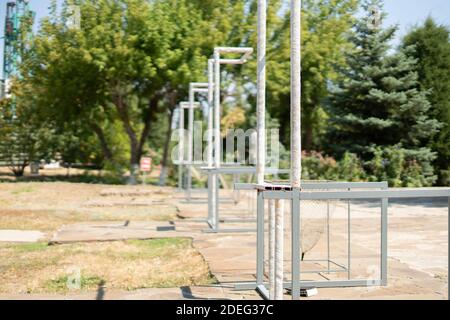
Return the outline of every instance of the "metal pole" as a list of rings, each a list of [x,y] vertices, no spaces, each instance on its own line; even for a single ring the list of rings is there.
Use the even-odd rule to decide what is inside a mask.
[[[270,300],[274,300],[275,284],[275,227],[275,200],[269,200],[269,270]]]
[[[301,186],[301,0],[291,0],[291,87],[291,183],[294,195],[292,199],[292,231],[291,229],[292,245],[292,299],[296,300],[300,298],[300,261],[301,239],[300,234],[301,230],[300,209],[300,205],[299,194]]]
[[[388,198],[383,198],[381,201],[382,206],[381,215],[381,272],[381,282],[382,286],[387,286],[388,280],[388,256],[387,258],[388,250],[388,239],[387,235],[388,229]]]
[[[291,0],[291,172],[291,182],[293,188],[301,188],[301,0]]]
[[[450,258],[450,196],[448,199],[448,270],[447,275],[449,276]],[[450,284],[447,279],[448,285],[448,300],[450,300]],[[446,278],[449,279],[449,277]]]
[[[257,184],[264,184],[264,175],[266,159],[266,146],[265,123],[266,74],[266,34],[267,12],[267,0],[258,0],[258,24],[257,31],[258,35],[257,54],[257,151],[257,162],[256,166],[257,174]]]
[[[258,191],[257,194],[257,285],[263,285],[264,281],[264,257],[265,251],[264,253],[265,243],[264,239],[265,237],[265,213],[263,193],[262,191]]]
[[[215,63],[214,70],[215,77],[214,86],[214,140],[215,146],[214,150],[215,156],[215,168],[221,168],[221,131],[220,126],[221,112],[220,107],[221,109],[220,102],[221,96],[220,88],[221,82],[220,75],[221,71],[220,62],[220,54],[217,50],[214,53],[214,65]]]
[[[327,201],[327,267],[328,275],[330,272],[330,212],[329,201]]]
[[[283,300],[284,296],[284,200],[275,200],[275,264],[275,281],[274,300]]]
[[[209,58],[208,63],[208,111],[209,109],[208,116],[208,134],[207,139],[208,151],[207,155],[208,165],[211,168],[213,165],[213,134],[214,126],[213,128],[214,112],[214,60]]]
[[[351,207],[350,200],[348,200],[348,242],[348,259],[347,266],[348,280],[352,279],[351,278]]]
[[[184,110],[182,106],[180,104],[179,109],[180,113],[179,122],[179,157],[180,161],[179,170],[179,186],[182,191],[183,187],[183,172],[184,152]]]
[[[213,167],[213,137],[214,103],[214,60],[209,58],[208,63],[208,124],[207,145],[208,149],[207,158],[207,164],[209,168]],[[208,220],[211,225],[215,228],[214,211],[216,199],[215,196],[215,177],[212,173],[208,173]]]
[[[193,87],[190,83],[189,90],[189,102],[188,125],[188,154],[187,177],[187,200],[190,201],[191,199],[192,177],[192,173],[193,151],[193,136],[194,114],[194,96]]]
[[[300,189],[294,189],[293,194],[291,206],[292,210],[292,218],[291,242],[292,260],[291,262],[292,274],[291,284],[292,288],[292,299],[296,300],[300,299],[300,281],[301,253],[301,224],[300,213]]]
[[[214,108],[214,121],[213,125],[214,137],[214,168],[221,168],[221,139],[220,120],[221,116],[220,103],[220,59],[220,53],[215,50],[214,53]],[[218,209],[219,193],[219,185],[218,176],[215,172],[212,175],[212,191],[213,189],[212,200],[213,205],[212,208],[212,215],[214,222],[214,228],[217,229],[219,224]]]

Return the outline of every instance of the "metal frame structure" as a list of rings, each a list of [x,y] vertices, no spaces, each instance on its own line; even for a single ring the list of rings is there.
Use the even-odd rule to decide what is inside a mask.
[[[179,108],[178,106],[179,112],[179,155],[178,163],[179,167],[178,174],[179,174],[178,181],[178,187],[181,192],[184,188],[183,187],[184,183],[183,182],[183,166],[187,165],[188,161],[184,159],[185,157],[185,146],[184,148],[185,140],[185,123],[184,110],[194,108],[200,108],[200,104],[196,103],[193,105],[189,102],[184,101],[179,103]]]
[[[221,228],[220,224],[223,223],[256,222],[256,216],[254,219],[238,218],[221,218],[220,209],[218,205],[213,205],[213,200],[215,193],[219,203],[223,203],[223,199],[219,199],[220,188],[217,180],[213,190],[212,186],[208,188],[208,199],[212,199],[208,203],[208,217],[207,221],[209,228],[202,231],[206,233],[236,233],[255,232],[257,231],[256,227],[250,228]],[[210,181],[216,176],[223,175],[233,175],[235,183],[234,184],[234,191],[238,193],[241,191],[255,190],[253,188],[249,189],[235,186],[251,185],[249,184],[243,184],[238,182],[241,175],[251,174],[253,175],[257,173],[257,168],[250,166],[226,166],[218,168],[212,167],[214,168],[203,167],[202,170],[207,173]],[[267,168],[266,167],[265,174],[269,175],[282,174],[288,174],[290,173],[289,169]]]
[[[188,157],[186,165],[187,172],[186,173],[187,177],[186,194],[186,202],[191,202],[192,198],[192,169],[193,165],[203,165],[203,163],[198,164],[194,162],[193,157],[194,152],[193,148],[194,144],[194,114],[195,94],[209,94],[210,90],[210,85],[207,83],[194,82],[189,84],[189,101],[188,136]]]
[[[219,232],[241,232],[254,231],[256,230],[230,229],[219,229],[220,222],[219,215],[219,203],[221,202],[219,194],[220,187],[218,178],[220,174],[232,174],[233,176],[245,173],[253,173],[252,168],[232,167],[226,167],[222,168],[221,135],[221,127],[220,123],[221,117],[221,65],[242,65],[246,63],[254,51],[251,47],[215,47],[213,55],[213,59],[209,61],[209,66],[214,65],[213,79],[210,78],[210,83],[213,82],[214,91],[213,100],[213,122],[212,124],[214,141],[213,156],[208,159],[208,166],[202,169],[208,174],[208,217],[207,222],[210,228],[203,231],[216,233]],[[222,56],[232,54],[239,54],[240,58],[227,59]]]
[[[250,290],[255,289],[266,299],[271,299],[270,288],[264,278],[264,219],[265,215],[264,208],[264,202],[268,200],[290,200],[292,209],[291,226],[292,251],[291,256],[292,269],[290,281],[281,283],[284,289],[291,289],[293,299],[300,299],[300,288],[313,286],[320,288],[341,287],[386,286],[388,282],[388,260],[388,239],[387,235],[388,223],[388,199],[427,198],[448,198],[448,210],[450,216],[450,188],[420,189],[387,189],[385,183],[371,185],[364,183],[324,183],[313,184],[303,183],[301,191],[286,185],[242,185],[237,187],[243,189],[256,188],[258,192],[258,218],[257,249],[257,283],[244,283],[236,285],[235,290]],[[301,227],[300,222],[301,213],[300,208],[300,202],[304,200],[359,200],[381,200],[381,235],[380,244],[381,248],[380,279],[351,279],[343,280],[301,281],[300,256],[301,249],[300,236]],[[371,187],[382,187],[382,190],[373,190],[353,191],[354,188],[368,188]],[[310,191],[314,189],[324,189],[324,185],[328,189],[348,189],[345,191]],[[341,267],[342,271],[347,271],[350,275],[350,264],[346,267]],[[335,263],[329,260],[327,262]]]
[[[291,163],[290,185],[277,185],[264,182],[265,170],[265,139],[264,135],[265,121],[265,97],[266,81],[265,77],[266,53],[266,23],[267,0],[258,0],[258,100],[257,104],[258,146],[257,169],[258,184],[252,185],[235,185],[236,189],[257,190],[257,283],[246,283],[236,285],[235,290],[257,290],[264,299],[283,300],[285,288],[291,289],[292,299],[299,299],[301,286],[330,287],[378,286],[387,285],[388,277],[387,273],[388,231],[388,201],[392,198],[443,197],[448,199],[450,216],[450,188],[436,189],[418,189],[388,190],[386,183],[375,184],[361,183],[322,183],[318,184],[302,183],[301,178],[301,4],[301,0],[290,0],[291,22]],[[350,221],[350,206],[348,212],[348,231],[349,235],[348,250],[348,267],[339,266],[348,273],[348,279],[337,281],[301,281],[301,221],[300,202],[304,200],[351,200],[354,199],[376,199],[381,200],[380,279],[351,280]],[[291,207],[291,273],[289,282],[285,282],[284,261],[284,200],[289,200]],[[265,201],[269,201],[269,282],[265,282],[264,264],[265,244]],[[351,189],[379,187],[383,190],[374,190],[355,191]],[[325,189],[347,189],[344,191],[310,191],[316,189]],[[328,254],[326,261],[330,272],[330,265],[334,263]],[[329,239],[326,240],[329,253]]]

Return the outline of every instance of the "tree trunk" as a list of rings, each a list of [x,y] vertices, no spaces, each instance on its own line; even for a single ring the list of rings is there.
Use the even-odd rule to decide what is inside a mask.
[[[105,158],[109,161],[113,161],[113,155],[111,149],[110,149],[103,131],[101,127],[98,124],[92,123],[90,125],[91,128],[97,136],[99,140],[102,151]]]
[[[119,117],[122,122],[125,131],[130,141],[130,148],[131,152],[130,161],[130,175],[128,183],[132,185],[137,184],[137,177],[139,166],[140,157],[139,150],[139,143],[134,130],[132,127],[127,108],[124,98],[120,93],[115,98],[115,104]]]
[[[165,139],[164,146],[163,156],[161,164],[161,171],[160,175],[159,184],[160,186],[164,186],[166,185],[166,181],[168,170],[168,159],[170,143],[171,138],[172,134],[172,125],[174,113],[174,108],[170,108],[167,120],[168,120],[168,127]]]
[[[126,133],[129,137],[131,154],[130,159],[130,173],[129,184],[137,184],[137,177],[139,169],[139,164],[142,156],[145,143],[150,133],[152,123],[158,110],[157,109],[159,99],[158,95],[154,96],[150,101],[144,115],[144,126],[139,139],[132,125],[128,112],[128,107],[122,94],[117,94],[115,97],[115,106]]]

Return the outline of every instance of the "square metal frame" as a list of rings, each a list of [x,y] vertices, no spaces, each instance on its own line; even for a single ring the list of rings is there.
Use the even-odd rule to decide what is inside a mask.
[[[291,217],[292,261],[291,281],[284,283],[284,289],[291,289],[292,299],[296,300],[300,298],[300,288],[310,286],[319,288],[385,286],[388,284],[388,200],[394,198],[448,198],[448,208],[450,216],[450,188],[418,189],[388,189],[386,181],[381,183],[336,183],[302,184],[302,190],[294,189],[286,185],[252,185],[257,191],[257,214],[258,214],[256,283],[240,283],[235,285],[235,290],[257,290],[263,298],[269,299],[269,291],[264,272],[265,265],[264,261],[265,249],[265,201],[286,199],[291,202],[292,215]],[[301,216],[300,207],[300,201],[305,200],[353,200],[351,199],[381,200],[381,228],[380,251],[380,279],[359,279],[312,281],[301,281],[300,259],[301,246],[300,221]],[[346,191],[307,191],[315,189],[346,189]],[[378,188],[382,190],[373,190],[355,191],[351,189],[367,189],[370,188]],[[241,188],[251,188],[248,185]]]

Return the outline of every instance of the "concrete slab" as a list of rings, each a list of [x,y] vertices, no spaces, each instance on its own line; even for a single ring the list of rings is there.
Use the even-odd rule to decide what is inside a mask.
[[[100,223],[82,223],[69,225],[65,225],[56,232],[50,241],[51,244],[58,244],[80,242],[109,241],[132,239],[144,239],[163,238],[181,236],[185,236],[173,230],[174,226],[169,222],[157,222],[153,221],[137,222],[124,221],[123,223],[112,222]]]
[[[39,231],[33,231],[11,230],[0,230],[0,242],[15,242],[32,243],[37,242],[45,237],[45,234]]]

